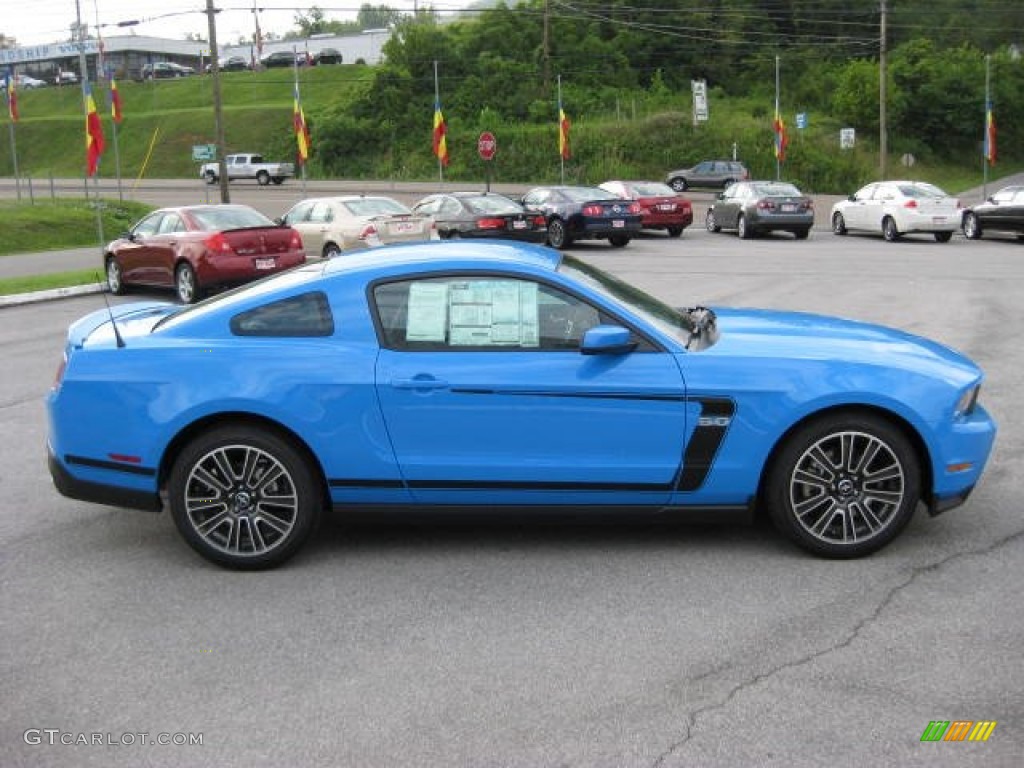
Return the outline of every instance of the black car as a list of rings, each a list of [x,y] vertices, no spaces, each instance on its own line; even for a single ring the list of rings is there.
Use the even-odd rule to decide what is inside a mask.
[[[499,238],[544,243],[547,237],[546,221],[543,214],[526,210],[522,205],[500,194],[488,192],[468,192],[435,193],[413,205],[413,211],[432,218],[442,239],[469,238]]]
[[[261,64],[264,68],[295,67],[297,60],[297,55],[289,50],[284,51],[276,51],[261,58]]]
[[[324,48],[313,55],[313,65],[320,65],[341,64],[343,60],[341,52],[333,48]]]
[[[740,238],[747,239],[760,234],[778,230],[791,232],[797,239],[806,239],[814,223],[814,202],[791,183],[778,181],[751,181],[732,184],[719,195],[706,214],[706,227],[709,232],[718,232],[723,229],[735,230]]]
[[[250,69],[250,60],[242,56],[235,55],[227,57],[221,58],[219,62],[219,71],[244,71]],[[206,72],[212,71],[212,64],[206,65]]]
[[[547,243],[558,249],[567,248],[574,240],[597,239],[607,239],[613,247],[623,247],[635,236],[640,233],[642,221],[640,206],[636,201],[617,198],[605,190],[596,187],[574,186],[548,186],[531,189],[522,199],[523,205],[529,209],[543,212],[547,223]]]
[[[166,61],[146,64],[142,67],[141,74],[143,80],[170,79],[186,77],[196,73],[193,68]]]
[[[984,233],[996,231],[1017,233],[1018,239],[1024,239],[1024,186],[1015,185],[1005,187],[989,197],[983,202],[965,211],[962,221],[963,230],[966,237],[970,239],[980,239]]]

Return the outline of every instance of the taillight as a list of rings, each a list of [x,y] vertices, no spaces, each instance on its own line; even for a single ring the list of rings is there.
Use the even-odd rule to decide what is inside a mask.
[[[209,251],[216,253],[232,253],[233,250],[227,239],[222,233],[218,232],[213,234],[205,240],[204,244]]]
[[[628,209],[628,213],[636,215],[641,213],[641,207],[638,203],[634,201],[629,205]]]
[[[774,202],[767,200],[760,200],[757,204],[757,209],[762,210],[772,210],[776,207]]]
[[[801,204],[801,209],[807,211],[814,211],[814,205],[812,200],[806,200]]]
[[[369,224],[365,226],[358,236],[358,239],[365,240],[377,236],[378,232],[376,228],[373,224]]]
[[[491,229],[504,229],[506,224],[505,219],[489,217],[490,218],[482,218],[477,220],[477,227],[484,230]]]
[[[585,216],[603,216],[603,208],[599,205],[584,205],[582,209],[582,214]]]
[[[62,358],[55,373],[52,389],[58,389],[62,381],[65,373],[67,362],[67,353],[62,354]]]
[[[910,200],[904,203],[903,207],[909,209],[916,209],[918,206],[918,202],[915,200]]]
[[[533,222],[535,227],[542,228],[546,227],[546,218],[542,215],[538,215],[533,218]]]
[[[290,240],[290,249],[294,251],[300,251],[304,250],[304,245],[300,233],[294,230],[293,229]]]

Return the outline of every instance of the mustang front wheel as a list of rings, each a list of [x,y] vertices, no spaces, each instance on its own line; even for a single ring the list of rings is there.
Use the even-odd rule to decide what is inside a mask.
[[[904,433],[882,418],[866,413],[840,413],[821,418],[798,429],[781,449],[768,480],[767,497],[770,514],[777,528],[806,550],[826,557],[849,558],[870,554],[891,541],[908,523],[920,498],[920,471],[916,455]]]
[[[268,431],[242,426],[227,426],[205,433],[187,446],[174,464],[168,483],[169,501],[175,524],[189,545],[205,558],[217,564],[239,569],[256,569],[276,566],[291,557],[305,541],[319,516],[320,495],[312,472],[299,452],[287,441]]]

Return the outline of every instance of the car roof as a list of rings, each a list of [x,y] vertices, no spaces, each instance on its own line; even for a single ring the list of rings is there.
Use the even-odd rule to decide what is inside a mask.
[[[555,271],[561,262],[562,254],[554,249],[528,243],[462,240],[456,241],[424,241],[384,246],[351,253],[341,258],[332,259],[322,267],[324,274],[330,274],[369,270],[375,271],[420,266],[430,269],[448,265],[455,269],[483,269],[515,266],[526,267],[547,271]]]

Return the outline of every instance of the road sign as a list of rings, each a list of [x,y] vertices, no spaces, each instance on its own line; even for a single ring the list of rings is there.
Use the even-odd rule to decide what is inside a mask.
[[[840,130],[840,145],[841,149],[849,149],[854,147],[855,141],[855,128],[844,128]]]
[[[192,157],[193,161],[198,162],[211,161],[216,159],[216,145],[212,144],[205,145],[192,145]]]
[[[491,132],[485,131],[480,134],[478,141],[478,151],[479,155],[484,161],[491,161],[496,153],[496,140],[494,136]]]

